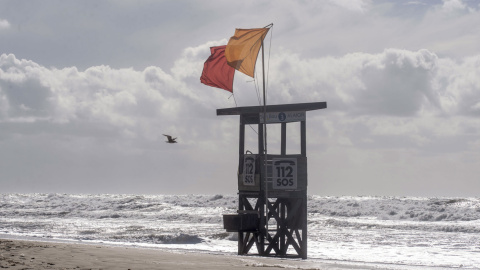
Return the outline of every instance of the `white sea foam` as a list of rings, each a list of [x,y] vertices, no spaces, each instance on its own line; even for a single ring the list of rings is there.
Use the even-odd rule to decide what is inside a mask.
[[[409,269],[428,268],[453,268],[480,269],[480,198],[340,197],[308,196],[308,260],[346,263],[377,264],[385,268],[396,269],[400,265]],[[0,194],[0,234],[22,238],[51,239],[58,241],[77,241],[123,245],[235,254],[237,248],[237,234],[224,232],[221,215],[235,212],[238,203],[236,195],[87,195],[49,194]]]

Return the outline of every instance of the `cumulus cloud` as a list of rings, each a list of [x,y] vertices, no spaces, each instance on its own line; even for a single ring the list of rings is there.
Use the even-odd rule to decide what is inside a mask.
[[[314,118],[313,131],[309,133],[310,143],[320,147],[330,146],[367,149],[412,149],[438,153],[457,152],[464,151],[466,146],[476,140],[470,134],[479,132],[477,117],[480,95],[478,56],[468,57],[461,61],[454,61],[449,58],[443,58],[428,50],[413,51],[394,49],[387,49],[381,53],[374,54],[360,53],[352,53],[341,57],[303,58],[297,54],[286,51],[273,56],[270,66],[269,93],[270,103],[290,103],[320,101],[328,101],[328,110],[312,113]],[[321,135],[328,134],[328,139]],[[459,139],[458,143],[451,143]]]
[[[478,117],[479,113],[477,104],[480,100],[480,78],[480,56],[475,56],[462,59],[461,61],[454,61],[450,59],[441,59],[439,67],[439,76],[435,77],[433,84],[437,92],[444,111],[450,115],[455,114]]]
[[[294,102],[313,100],[328,100],[331,105],[330,110],[339,110],[350,115],[395,116],[409,116],[434,115],[453,116],[461,114],[475,116],[478,101],[480,97],[479,60],[478,56],[467,57],[460,61],[455,61],[449,58],[442,58],[428,50],[411,51],[394,49],[388,49],[383,52],[377,54],[355,53],[336,58],[330,57],[311,59],[303,59],[295,53],[286,52],[273,56],[269,71],[271,75],[269,83],[272,92],[270,100],[275,103],[279,103],[283,101]]]
[[[478,176],[480,120],[480,71],[478,49],[480,42],[480,6],[474,1],[447,0],[443,1],[279,1],[230,2],[212,1],[199,4],[160,1],[137,5],[112,2],[90,4],[37,2],[27,7],[14,1],[10,7],[12,18],[29,18],[15,22],[15,31],[11,31],[14,23],[0,17],[0,36],[9,42],[0,42],[0,179],[9,179],[12,188],[22,179],[27,187],[49,183],[69,187],[96,186],[104,179],[114,179],[125,187],[135,179],[135,188],[145,184],[144,192],[159,183],[155,192],[169,192],[176,182],[182,182],[181,192],[204,192],[208,187],[229,186],[221,191],[235,191],[238,151],[238,118],[233,116],[216,117],[216,108],[257,105],[261,81],[259,68],[256,80],[237,72],[234,81],[234,97],[227,91],[202,85],[199,78],[210,47],[225,44],[236,28],[261,27],[274,22],[266,43],[268,90],[268,104],[326,101],[329,109],[308,113],[307,131],[310,181],[313,193],[322,191],[330,183],[339,183],[337,194],[346,186],[356,183],[373,188],[386,178],[408,183],[413,189],[422,178],[465,178],[461,183],[465,186]],[[291,125],[286,152],[298,150],[299,127]],[[268,135],[272,152],[279,144],[279,130],[273,124]],[[255,127],[247,128],[249,147],[257,148]],[[164,143],[163,132],[177,136],[180,143],[174,146]],[[112,182],[106,181],[103,186],[108,193]]]
[[[227,100],[221,91],[205,88],[198,90],[201,67],[193,60],[190,68],[188,61],[182,64],[185,69],[175,69],[168,71],[152,66],[139,71],[132,69],[115,69],[105,65],[90,67],[83,71],[70,67],[61,69],[45,67],[29,60],[19,59],[13,54],[1,54],[0,60],[0,137],[2,177],[8,182],[23,179],[27,182],[40,178],[54,179],[58,183],[64,181],[71,186],[77,186],[81,182],[91,183],[113,178],[127,185],[133,178],[152,182],[160,174],[166,179],[180,179],[194,186],[199,181],[215,181],[207,174],[194,179],[187,176],[189,172],[180,170],[184,166],[192,168],[213,166],[210,170],[213,174],[218,163],[210,163],[213,148],[227,149],[237,135],[234,129],[236,121],[219,122],[215,114],[215,108],[233,106],[233,101],[227,106],[221,102]],[[174,147],[167,148],[162,134],[171,134],[179,138],[179,144]],[[19,173],[20,167],[27,163],[33,165],[30,170]],[[184,57],[197,57],[187,51]],[[198,71],[185,74],[185,70],[193,69]]]
[[[389,49],[379,54],[354,53],[337,58],[300,59],[297,55],[285,53],[279,57],[274,58],[272,74],[275,74],[270,83],[279,93],[274,96],[276,102],[283,100],[296,100],[323,99],[328,100],[335,105],[334,110],[339,110],[354,115],[362,114],[407,116],[419,113],[425,106],[438,107],[438,99],[432,88],[431,81],[436,76],[438,56],[426,50],[414,52],[402,50]]]
[[[199,165],[214,171],[217,163],[208,165],[208,161],[226,155],[233,159],[220,161],[234,172],[238,121],[236,117],[219,118],[215,114],[215,109],[235,106],[228,92],[202,85],[199,81],[203,63],[209,54],[208,48],[226,40],[220,40],[186,48],[169,71],[152,65],[140,71],[132,68],[117,69],[106,65],[90,67],[82,71],[74,67],[59,69],[46,67],[29,60],[19,59],[13,54],[0,55],[0,140],[12,139],[25,143],[29,137],[30,147],[40,147],[34,141],[42,141],[42,145],[50,145],[59,151],[51,159],[66,155],[64,151],[83,157],[87,156],[95,161],[110,159],[113,164],[123,164],[128,161],[138,165],[125,165],[125,170],[139,170],[146,165],[131,160],[132,156],[141,156],[151,152],[148,159],[171,167],[170,177],[176,177],[178,166],[188,166],[193,170],[199,170]],[[309,114],[308,138],[310,149],[322,149],[323,154],[313,151],[312,162],[324,162],[324,155],[335,155],[340,160],[347,155],[353,168],[362,168],[361,164],[380,160],[384,155],[391,157],[391,150],[401,151],[404,159],[408,154],[440,156],[446,154],[472,153],[478,146],[480,98],[480,75],[479,56],[467,57],[460,61],[445,58],[425,49],[414,51],[394,49],[387,49],[380,53],[353,53],[338,57],[305,58],[287,50],[276,51],[269,64],[268,100],[269,104],[327,101],[329,109]],[[255,86],[237,71],[233,90],[243,106],[256,105]],[[171,133],[180,138],[176,150],[163,148],[163,133]],[[199,181],[216,181],[207,175],[198,176]],[[274,129],[269,135],[273,143],[279,141]],[[95,148],[103,149],[103,154],[95,158]],[[167,156],[174,160],[182,160],[182,165],[166,160]]]
[[[329,105],[328,113],[337,118],[337,132],[349,126],[358,127],[342,135],[344,139],[340,140],[343,145],[368,145],[369,136],[384,136],[410,138],[406,144],[423,145],[435,134],[445,134],[436,123],[439,119],[459,116],[474,117],[480,115],[480,69],[478,57],[467,58],[462,62],[454,62],[447,58],[441,58],[427,50],[412,51],[388,49],[379,54],[355,53],[336,58],[332,57],[306,59],[287,51],[278,52],[271,60],[268,98],[269,104],[327,101]],[[61,69],[47,68],[27,60],[21,60],[11,55],[0,55],[0,101],[3,105],[0,111],[0,119],[5,122],[36,121],[64,124],[80,122],[107,127],[128,138],[156,140],[163,130],[171,130],[184,135],[200,136],[205,132],[212,136],[211,131],[217,129],[214,110],[218,108],[235,106],[227,92],[201,85],[199,79],[204,60],[208,57],[208,47],[219,43],[213,42],[186,49],[169,72],[153,66],[140,71],[132,69],[114,69],[108,66],[96,66],[80,71],[74,67]],[[239,106],[253,105],[243,97],[249,95],[254,101],[256,96],[253,83],[244,82],[241,74],[236,72],[235,93],[244,103]],[[211,122],[203,127],[198,125],[198,118]],[[466,120],[465,126],[473,125]]]
[[[200,116],[199,111],[204,110],[211,99],[199,92],[193,90],[181,79],[194,75],[190,74],[185,75],[180,73],[183,69],[170,74],[157,67],[149,67],[142,71],[138,71],[131,69],[113,69],[108,66],[96,66],[80,71],[74,67],[60,69],[43,67],[31,61],[17,59],[13,54],[8,55],[2,54],[0,58],[0,92],[4,105],[0,118],[4,121],[13,121],[20,118],[30,117],[39,121],[48,121],[56,123],[67,123],[82,121],[101,124],[117,128],[121,131],[126,131],[130,134],[147,138],[152,136],[148,134],[143,134],[145,127],[156,121],[162,122],[168,126],[189,114]]]

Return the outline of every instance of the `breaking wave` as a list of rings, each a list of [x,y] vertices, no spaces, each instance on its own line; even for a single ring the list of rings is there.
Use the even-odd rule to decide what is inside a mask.
[[[201,250],[212,252],[236,253],[238,234],[225,232],[221,215],[235,213],[238,203],[237,195],[226,194],[208,195],[126,195],[50,194],[0,194],[0,234],[22,237],[32,237],[44,239],[84,241],[166,248]],[[453,253],[456,259],[451,265],[473,266],[479,262],[473,260],[480,252],[480,198],[446,198],[345,196],[341,197],[308,196],[308,215],[309,257],[334,260],[369,261],[376,257],[388,263],[401,261],[413,265],[449,265]],[[378,256],[365,256],[364,250],[376,252]],[[425,257],[417,254],[431,254]]]

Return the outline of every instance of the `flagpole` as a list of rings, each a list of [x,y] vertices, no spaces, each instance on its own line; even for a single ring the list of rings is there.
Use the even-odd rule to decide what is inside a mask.
[[[266,118],[267,120],[266,99],[266,87],[265,74],[264,51],[264,42],[262,38],[261,42],[262,56],[262,74],[263,78],[262,83],[263,81],[263,104],[264,120],[263,118],[264,124],[264,168],[265,198],[265,207],[266,205],[265,213],[266,217],[265,224],[265,231],[266,229],[265,237],[268,242],[269,229],[268,227],[269,215],[269,210],[268,191],[267,168],[268,170],[267,161],[267,153],[268,155],[267,146],[267,123]],[[273,27],[273,22],[272,24],[265,27]]]
[[[266,219],[265,224],[266,232],[265,236],[268,240],[267,236],[268,234],[268,227],[269,211],[268,206],[269,208],[268,196],[268,192],[267,171],[267,136],[266,107],[266,97],[265,76],[264,54],[264,47],[263,38],[262,40],[261,46],[262,50],[262,59],[263,91],[263,107],[264,115],[263,113],[264,119],[264,155],[264,171],[265,195],[265,199],[266,211],[265,209]]]

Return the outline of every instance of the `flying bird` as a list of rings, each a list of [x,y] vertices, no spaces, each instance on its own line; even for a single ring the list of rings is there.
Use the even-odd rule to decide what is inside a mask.
[[[163,135],[167,137],[168,141],[167,139],[166,143],[177,143],[176,139],[178,138],[172,138],[172,136],[163,134]]]

